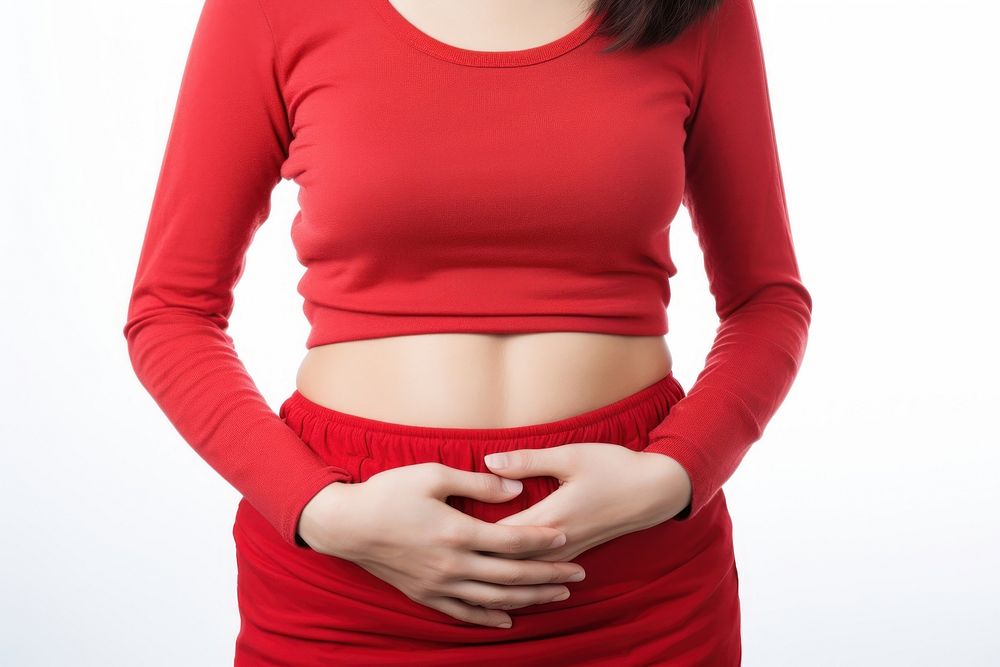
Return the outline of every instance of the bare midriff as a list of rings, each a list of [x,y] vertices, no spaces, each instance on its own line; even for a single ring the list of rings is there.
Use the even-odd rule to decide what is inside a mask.
[[[574,332],[547,332],[523,334],[486,334],[452,333],[410,335],[341,342],[310,348],[299,369],[295,383],[300,393],[314,402],[334,410],[388,422],[421,426],[480,428],[502,428],[555,421],[609,404],[656,382],[671,371],[672,359],[664,336],[629,336]]]

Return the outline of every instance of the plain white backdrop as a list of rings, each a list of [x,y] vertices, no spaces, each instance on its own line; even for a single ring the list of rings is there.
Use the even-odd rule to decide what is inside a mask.
[[[733,518],[743,615],[745,666],[996,666],[1000,652],[1000,543],[998,303],[998,200],[997,11],[990,1],[756,0],[790,215],[802,276],[814,299],[814,318],[805,362],[787,400],[725,488]],[[179,82],[201,0],[3,2],[0,43],[2,81],[0,175],[0,399],[2,406],[0,665],[205,666],[230,664],[238,625],[232,521],[239,495],[187,446],[133,376],[121,328]],[[308,328],[295,287],[301,272],[288,235],[297,191],[287,180],[275,190],[273,211],[251,248],[230,330],[242,358],[274,409],[292,391]],[[688,388],[702,365],[717,324],[695,237],[682,208],[671,237],[676,265],[668,338],[678,378]]]

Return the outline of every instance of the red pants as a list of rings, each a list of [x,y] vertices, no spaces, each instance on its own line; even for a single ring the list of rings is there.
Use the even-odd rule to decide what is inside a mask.
[[[722,491],[693,518],[682,522],[670,520],[594,547],[572,560],[587,570],[584,581],[567,584],[572,594],[567,600],[509,610],[513,628],[492,628],[462,621],[409,599],[403,593],[352,562],[289,545],[245,500],[240,501],[233,529],[238,567],[238,601],[242,627],[236,641],[235,667],[349,665],[505,666],[604,665],[736,666],[741,663],[740,610],[731,521]],[[426,427],[394,424],[339,412],[311,402],[296,391],[282,405],[279,414],[324,460],[349,470],[360,483],[384,469],[431,461],[470,471],[488,472],[482,457],[492,452],[584,442],[608,442],[639,450],[647,444],[648,433],[686,393],[671,373],[655,383],[611,404],[558,421],[507,428]],[[447,500],[453,507],[485,521],[496,521],[536,503],[558,487],[555,477],[525,478],[523,492],[510,501],[495,504],[454,495]]]

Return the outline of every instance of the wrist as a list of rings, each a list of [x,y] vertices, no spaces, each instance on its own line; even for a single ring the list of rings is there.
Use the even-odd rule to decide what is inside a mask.
[[[344,547],[343,532],[338,526],[338,521],[345,516],[346,504],[346,497],[355,485],[347,482],[334,482],[324,487],[310,499],[301,512],[297,526],[296,535],[307,546],[317,551],[331,555],[340,555],[335,551]]]
[[[671,519],[687,508],[692,498],[692,483],[689,475],[684,467],[675,459],[667,455],[654,452],[647,452],[639,451],[644,469],[649,472],[654,492],[650,495],[651,511],[664,521]]]

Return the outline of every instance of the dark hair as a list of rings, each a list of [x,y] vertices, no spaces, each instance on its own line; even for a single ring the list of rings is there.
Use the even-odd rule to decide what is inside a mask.
[[[669,42],[679,35],[690,25],[703,15],[715,9],[723,0],[593,0],[591,7],[593,12],[605,15],[599,30],[601,34],[618,38],[605,50],[612,51],[627,48],[640,48]]]

